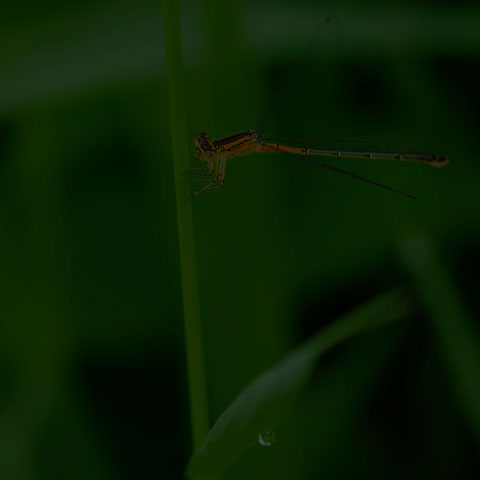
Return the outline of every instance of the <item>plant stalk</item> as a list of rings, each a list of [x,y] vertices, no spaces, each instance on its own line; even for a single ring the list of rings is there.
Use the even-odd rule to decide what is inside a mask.
[[[183,70],[179,0],[162,0],[163,20],[164,29],[171,129],[177,214],[183,307],[190,403],[191,422],[194,451],[198,451],[205,441],[209,427],[204,358],[197,278],[194,232],[191,202],[184,202],[189,194],[189,187],[182,183],[181,173],[189,168],[187,126]]]

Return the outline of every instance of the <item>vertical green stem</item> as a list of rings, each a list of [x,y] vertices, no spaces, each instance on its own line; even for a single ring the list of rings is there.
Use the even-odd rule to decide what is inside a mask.
[[[480,337],[476,323],[462,301],[461,295],[437,253],[435,246],[425,231],[412,231],[400,246],[402,255],[406,262],[407,267],[411,273],[419,293],[431,317],[433,329],[445,360],[460,402],[470,420],[471,427],[480,447]]]
[[[175,182],[181,275],[188,375],[190,394],[190,405],[193,441],[194,450],[198,450],[204,442],[209,426],[201,324],[200,320],[193,223],[191,202],[184,203],[189,193],[189,187],[181,182],[181,172],[187,170],[189,166],[187,145],[188,145],[182,56],[179,0],[162,0],[168,85]]]

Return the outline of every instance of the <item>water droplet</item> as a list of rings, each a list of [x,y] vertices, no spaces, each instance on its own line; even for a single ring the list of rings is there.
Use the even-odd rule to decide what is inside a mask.
[[[274,432],[270,430],[267,431],[259,434],[258,441],[261,445],[266,447],[271,446],[276,442],[276,437]]]

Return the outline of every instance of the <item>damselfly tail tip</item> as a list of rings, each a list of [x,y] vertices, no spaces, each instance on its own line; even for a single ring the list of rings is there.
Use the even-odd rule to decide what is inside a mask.
[[[433,166],[438,167],[442,167],[446,166],[449,162],[449,160],[447,157],[439,155],[436,155],[432,163]]]

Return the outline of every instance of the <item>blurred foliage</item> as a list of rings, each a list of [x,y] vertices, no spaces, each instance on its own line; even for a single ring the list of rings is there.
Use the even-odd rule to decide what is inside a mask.
[[[415,202],[289,158],[254,155],[229,163],[225,188],[200,196],[194,204],[197,254],[211,416],[215,420],[253,379],[277,362],[284,354],[334,319],[391,288],[407,282],[425,307],[409,322],[361,337],[323,359],[300,403],[278,432],[275,447],[253,449],[227,478],[435,478],[478,478],[478,425],[460,387],[478,379],[478,365],[461,363],[478,356],[480,203],[478,199],[480,100],[480,9],[476,3],[392,2],[293,2],[204,0],[183,3],[183,26],[190,134],[206,130],[214,139],[253,127],[295,56],[319,22],[331,14],[343,19],[345,38],[331,69],[320,71],[304,100],[272,126],[272,134],[419,144],[450,157],[450,166],[439,170],[418,165],[345,160],[341,167],[417,195]],[[160,6],[158,1],[44,2],[2,1],[0,76],[0,236],[2,300],[0,306],[0,475],[1,479],[86,478],[181,478],[191,451],[184,353],[176,221]],[[433,270],[417,270],[404,244],[413,230],[428,238],[427,249],[435,251]],[[474,338],[465,348],[461,336]]]

